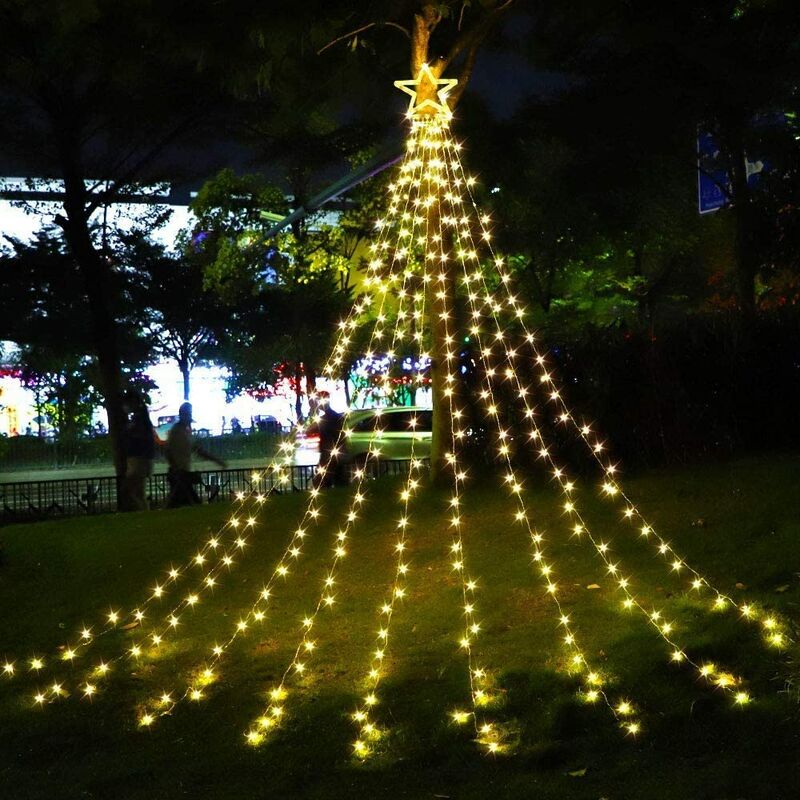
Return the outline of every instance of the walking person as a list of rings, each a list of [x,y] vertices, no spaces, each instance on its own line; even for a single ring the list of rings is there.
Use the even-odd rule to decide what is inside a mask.
[[[171,508],[188,505],[199,504],[201,500],[195,489],[194,475],[191,468],[192,453],[200,457],[214,462],[222,468],[226,468],[226,463],[201,447],[193,438],[191,426],[192,420],[192,405],[187,402],[180,405],[178,421],[170,428],[164,450],[168,465],[168,481],[170,492],[167,506]]]
[[[340,456],[342,452],[343,444],[340,440],[344,422],[344,415],[333,410],[330,405],[330,397],[328,391],[320,391],[318,395],[319,407],[318,419],[310,429],[316,429],[319,435],[319,466],[313,482],[314,487],[323,488],[338,485],[343,485],[347,482],[344,473],[344,466]]]
[[[128,390],[123,397],[128,420],[125,431],[126,463],[126,474],[122,481],[121,510],[132,511],[148,510],[149,506],[145,490],[147,478],[152,474],[156,451],[156,436],[143,396],[134,390]]]

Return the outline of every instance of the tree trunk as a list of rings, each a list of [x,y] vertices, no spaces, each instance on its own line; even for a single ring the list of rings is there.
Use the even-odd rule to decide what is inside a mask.
[[[447,353],[454,345],[447,345],[446,338],[449,332],[453,335],[459,328],[455,312],[456,260],[450,259],[437,267],[437,272],[446,275],[443,284],[437,280],[428,281],[426,305],[429,310],[432,345],[431,358],[431,387],[433,408],[432,419],[432,433],[430,462],[431,480],[439,484],[449,476],[449,466],[445,456],[452,448],[452,428],[451,403],[458,406],[457,385],[452,386],[455,394],[449,398],[445,393],[448,370]],[[439,223],[439,210],[435,204],[429,208],[428,228],[436,231]],[[447,296],[442,300],[435,295],[443,289]],[[443,313],[449,313],[448,320],[443,317]]]
[[[447,345],[445,340],[448,326],[453,333],[459,329],[454,313],[447,323],[439,316],[448,306],[454,312],[457,306],[455,294],[456,282],[455,266],[450,260],[444,266],[446,278],[443,286],[437,281],[428,282],[427,306],[430,314],[432,343],[431,385],[433,405],[431,455],[431,479],[439,483],[448,472],[445,454],[451,449],[451,399],[444,394],[447,371]],[[496,19],[500,8],[488,12],[470,29],[461,30],[447,57],[432,57],[430,50],[430,38],[442,18],[439,4],[426,1],[414,16],[411,32],[410,65],[412,77],[417,77],[423,65],[427,64],[435,77],[439,78],[447,67],[454,66],[454,59],[462,59],[458,77],[458,84],[448,97],[451,111],[460,98],[472,72],[478,47],[485,37]],[[427,100],[438,101],[436,87],[428,81],[417,87],[417,105]],[[428,208],[428,225],[430,230],[437,230],[439,210],[435,204]],[[442,288],[446,293],[446,300],[437,299],[436,294]],[[457,397],[453,396],[452,402],[457,405]],[[502,4],[503,10],[511,4]]]
[[[318,406],[318,402],[315,395],[316,393],[316,373],[314,369],[306,363],[304,363],[304,368],[306,380],[306,392],[309,403],[309,417],[311,418],[315,417]]]
[[[43,410],[40,390],[37,386],[35,393],[35,405],[37,416],[38,437],[41,438],[43,435],[43,425],[42,420]]]
[[[744,140],[744,124],[737,121],[730,121],[723,125],[722,141],[728,153],[728,157],[731,188],[732,211],[735,221],[735,272],[737,295],[740,309],[744,322],[751,322],[756,313],[755,282],[759,266],[759,257],[755,234],[754,213],[750,189],[747,181]]]
[[[76,188],[71,180],[65,179],[65,208],[67,216],[62,225],[67,242],[83,276],[87,295],[90,325],[101,382],[101,389],[108,418],[108,430],[116,476],[124,476],[126,464],[124,434],[126,419],[122,396],[122,380],[116,323],[110,308],[109,266],[95,249],[90,236],[83,201],[83,182]]]
[[[295,371],[295,407],[296,419],[298,424],[302,423],[303,419],[302,408],[302,369],[298,366]]]
[[[745,321],[750,321],[755,317],[756,309],[755,285],[759,264],[758,249],[754,240],[753,210],[750,200],[744,164],[743,155],[740,168],[733,170],[734,199],[733,208],[736,224],[735,252],[736,256],[735,265],[737,294],[741,313]]]
[[[182,376],[183,386],[183,400],[187,403],[190,399],[190,375],[191,369],[188,362],[188,359],[182,358],[177,362]]]
[[[451,428],[450,399],[445,394],[447,367],[446,357],[447,353],[446,335],[447,327],[452,326],[452,319],[446,324],[440,315],[448,303],[435,297],[439,286],[437,281],[430,281],[427,288],[428,294],[426,302],[430,310],[432,346],[430,376],[433,408],[432,419],[432,435],[430,457],[431,479],[437,483],[442,481],[447,474],[448,467],[445,455],[451,449]],[[448,275],[448,283],[452,276]]]
[[[449,303],[436,297],[437,290],[444,289],[451,296],[453,266],[448,266],[447,286],[443,286],[437,281],[430,281],[426,287],[426,304],[430,320],[432,346],[431,356],[432,432],[430,459],[430,470],[431,480],[436,483],[443,481],[447,475],[447,463],[445,455],[450,449],[450,432],[451,428],[450,399],[444,394],[447,365],[446,359],[447,347],[445,340],[447,325],[440,315]],[[411,73],[415,78],[424,64],[428,63],[436,77],[441,73],[439,64],[429,64],[429,44],[431,34],[442,17],[433,4],[426,4],[419,13],[415,14],[411,40]],[[438,223],[438,209],[435,204],[428,208],[428,229],[436,230]],[[435,95],[423,96],[421,92],[431,93],[431,87],[427,84],[418,87],[417,103],[427,99],[436,99]]]
[[[62,441],[67,438],[65,428],[65,424],[63,408],[63,400],[61,382],[61,375],[57,374],[56,379],[55,406],[56,431],[58,439]]]
[[[343,380],[344,390],[346,402],[347,407],[349,408],[351,403],[351,396],[349,384],[349,370],[346,370],[343,376]]]
[[[536,262],[532,256],[526,265],[526,271],[534,285],[534,290],[537,296],[539,304],[545,313],[549,313],[551,305],[552,286],[555,272],[555,268],[551,266],[547,272],[547,282],[544,286],[538,272]]]

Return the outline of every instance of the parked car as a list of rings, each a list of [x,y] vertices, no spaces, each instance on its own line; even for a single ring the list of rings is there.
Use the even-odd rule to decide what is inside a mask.
[[[352,462],[364,461],[372,442],[380,460],[410,459],[413,453],[414,457],[425,458],[430,456],[432,428],[432,412],[430,408],[412,407],[393,407],[355,410],[346,413],[344,421],[343,461]],[[305,451],[314,450],[318,452],[319,444],[319,435],[312,429],[298,436],[298,445]]]
[[[256,415],[251,418],[251,423],[250,432],[256,431],[270,433],[278,436],[282,431],[282,427],[280,423],[274,416],[268,415]]]

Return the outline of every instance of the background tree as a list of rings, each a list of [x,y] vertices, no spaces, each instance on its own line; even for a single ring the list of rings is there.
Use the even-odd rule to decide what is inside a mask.
[[[645,8],[616,0],[565,5],[547,2],[536,3],[528,46],[532,61],[541,68],[556,66],[572,75],[573,89],[560,105],[568,114],[577,137],[590,130],[596,145],[587,140],[588,150],[617,154],[592,174],[592,186],[602,185],[604,175],[611,177],[617,187],[616,198],[624,191],[632,202],[644,197],[647,185],[653,197],[664,196],[663,178],[683,174],[687,191],[696,185],[696,139],[699,131],[712,131],[720,150],[719,165],[730,178],[719,187],[727,196],[730,208],[720,213],[729,218],[734,232],[732,255],[738,305],[745,318],[752,317],[756,306],[756,277],[765,264],[764,211],[769,205],[769,182],[748,180],[747,159],[772,161],[773,175],[789,175],[784,159],[797,160],[797,144],[784,114],[798,110],[796,88],[800,75],[800,20],[792,3],[784,0],[720,0],[699,4],[682,1]],[[630,202],[620,208],[647,223]],[[668,213],[657,220],[661,225],[678,219]]]
[[[120,334],[109,303],[115,286],[112,268],[101,244],[91,234],[98,210],[122,198],[134,186],[165,176],[176,178],[175,151],[199,140],[230,106],[220,87],[257,50],[255,61],[261,65],[269,60],[254,37],[268,13],[260,4],[246,1],[203,5],[202,12],[187,15],[183,6],[126,0],[110,4],[94,0],[78,4],[53,1],[32,4],[22,0],[5,0],[0,6],[0,146],[31,174],[59,178],[63,183],[63,212],[56,217],[76,264],[86,298],[87,321],[108,419],[115,464],[118,474],[124,469],[121,353]]]
[[[204,271],[202,261],[193,255],[192,247],[185,245],[174,253],[150,238],[136,233],[122,236],[119,251],[120,262],[137,278],[132,287],[134,305],[141,311],[143,327],[152,343],[153,355],[176,363],[183,379],[183,399],[190,401],[190,371],[199,363],[211,360],[218,354],[218,345],[224,334],[228,313],[218,297],[204,287]]]
[[[280,212],[288,207],[282,192],[263,178],[253,175],[238,177],[226,170],[204,186],[192,206],[198,219],[197,230],[189,246],[205,266],[205,285],[231,307],[231,322],[224,350],[226,361],[234,373],[233,386],[239,389],[256,389],[273,384],[276,366],[292,375],[298,394],[295,408],[300,418],[302,381],[310,390],[330,346],[336,323],[350,297],[348,286],[351,263],[341,248],[347,243],[342,231],[319,220],[319,215],[302,218],[292,229],[270,236],[271,223],[260,215],[266,209]]]
[[[58,434],[70,437],[86,432],[100,397],[94,387],[99,383],[96,368],[90,357],[93,343],[91,334],[86,328],[83,312],[88,295],[80,276],[80,270],[58,228],[41,229],[31,243],[10,240],[11,249],[0,256],[0,268],[4,279],[0,302],[0,338],[14,342],[20,348],[16,358],[25,381],[36,393],[38,403],[45,407]],[[120,270],[110,272],[109,312],[116,320],[122,372],[130,379],[151,359],[152,343],[141,331],[138,322],[138,309],[132,299],[132,276]]]
[[[472,138],[471,157],[482,177],[484,206],[492,208],[499,250],[507,254],[521,288],[540,311],[540,323],[553,326],[608,322],[624,317],[652,325],[657,311],[665,310],[688,289],[686,277],[698,268],[699,219],[696,210],[692,169],[672,138],[661,151],[636,151],[630,134],[620,131],[575,124],[589,106],[579,89],[546,101],[532,102],[520,109],[509,122],[492,126],[491,135]]]
[[[15,356],[23,385],[35,394],[39,431],[46,422],[60,443],[73,441],[94,431],[92,421],[95,409],[100,404],[100,398],[92,383],[91,362],[87,357],[81,358],[72,353],[59,352],[50,346],[46,347],[23,345]]]

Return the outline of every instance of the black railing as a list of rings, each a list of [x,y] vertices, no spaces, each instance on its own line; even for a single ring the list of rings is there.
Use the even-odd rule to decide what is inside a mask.
[[[46,518],[98,514],[116,511],[118,507],[118,479],[113,476],[18,482],[0,484],[0,523],[40,520]],[[200,471],[196,473],[199,483],[196,488],[203,502],[231,501],[241,494],[268,494],[306,491],[311,487],[317,467],[306,465],[280,469],[257,467]],[[146,491],[151,508],[165,507],[169,494],[166,472],[148,477]],[[406,460],[383,460],[367,464],[367,473],[370,478],[407,474],[410,462]]]

